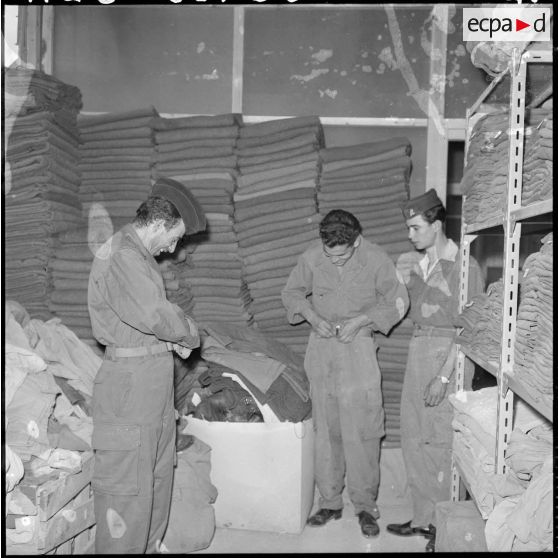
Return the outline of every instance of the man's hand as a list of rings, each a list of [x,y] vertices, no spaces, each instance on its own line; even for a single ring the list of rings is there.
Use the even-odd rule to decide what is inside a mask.
[[[173,349],[183,360],[187,359],[190,355],[192,351],[192,350],[177,344],[172,344]]]
[[[447,384],[443,383],[440,378],[436,376],[429,382],[425,389],[423,398],[425,402],[425,406],[436,406],[440,404],[444,397],[447,389]]]
[[[327,321],[320,317],[311,325],[319,336],[325,338],[329,338],[335,336],[335,331],[333,326]]]
[[[353,318],[346,320],[340,324],[341,326],[338,336],[339,341],[343,343],[347,343],[352,342],[360,330],[367,321],[366,317],[358,316]]]
[[[325,320],[311,308],[307,308],[302,314],[306,320],[312,327],[319,337],[329,338],[335,335],[335,331],[333,326],[329,322]]]

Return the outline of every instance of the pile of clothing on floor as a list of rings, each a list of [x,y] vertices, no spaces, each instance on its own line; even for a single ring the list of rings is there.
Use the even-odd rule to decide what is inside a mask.
[[[519,399],[515,397],[513,427],[505,457],[507,469],[505,474],[496,474],[494,458],[496,445],[498,388],[494,386],[476,391],[465,391],[450,395],[449,399],[456,412],[452,424],[455,431],[453,447],[453,454],[457,464],[468,480],[471,492],[482,516],[486,521],[485,534],[488,551],[546,551],[552,549],[552,520],[553,516],[552,487],[553,430],[551,424]]]
[[[25,524],[24,516],[35,515],[39,512],[20,486],[35,485],[81,471],[86,452],[90,452],[92,431],[91,404],[94,378],[102,360],[56,317],[47,321],[31,318],[25,308],[15,301],[7,300],[5,307],[5,410],[6,426],[4,436],[6,460],[6,507],[8,527],[6,533],[11,544],[28,543],[34,535],[31,524]]]
[[[233,422],[300,422],[311,415],[311,405],[308,380],[304,371],[302,358],[281,343],[253,327],[240,327],[224,323],[213,323],[204,326],[200,333],[202,339],[201,350],[186,361],[175,358],[175,405],[179,413],[210,421]]]

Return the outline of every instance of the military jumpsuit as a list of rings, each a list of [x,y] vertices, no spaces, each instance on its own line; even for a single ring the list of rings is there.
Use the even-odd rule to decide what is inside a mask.
[[[126,225],[99,249],[92,265],[88,290],[88,306],[94,335],[100,343],[107,346],[105,358],[94,380],[92,445],[95,452],[93,477],[94,505],[97,524],[95,546],[96,553],[152,553],[158,550],[167,525],[170,506],[175,458],[176,424],[175,420],[172,352],[168,351],[141,356],[114,357],[113,348],[162,348],[162,342],[176,343],[188,348],[199,347],[199,338],[196,326],[184,314],[180,308],[167,300],[163,280],[156,261],[143,245],[132,225]]]
[[[343,507],[342,496],[346,475],[348,494],[357,514],[364,510],[377,519],[379,514],[376,502],[379,483],[379,462],[380,440],[384,433],[384,414],[381,389],[381,375],[376,356],[377,348],[371,331],[376,330],[386,333],[404,316],[408,306],[408,296],[405,286],[398,280],[393,262],[379,246],[363,239],[343,268],[343,274],[324,254],[322,240],[314,241],[300,257],[282,292],[282,300],[287,310],[289,323],[296,323],[302,320],[302,311],[310,305],[325,320],[335,323],[365,314],[374,322],[361,330],[351,343],[341,343],[336,337],[323,338],[311,331],[305,357],[305,368],[310,384],[315,440],[315,477],[320,496],[320,508],[339,509]]]
[[[413,505],[413,525],[424,526],[435,523],[435,503],[450,499],[451,471],[451,452],[453,432],[451,425],[453,414],[447,395],[455,391],[455,373],[448,385],[443,399],[439,405],[426,408],[423,397],[426,386],[438,374],[453,346],[457,330],[454,324],[458,311],[460,259],[458,255],[458,246],[449,239],[445,251],[429,270],[428,255],[415,251],[402,254],[398,259],[396,266],[409,290],[410,306],[408,317],[414,322],[414,329],[410,344],[403,386],[400,413],[401,446]],[[471,257],[468,293],[470,298],[484,290],[484,282],[481,271],[476,261]],[[466,362],[465,375],[465,389],[471,389],[473,366],[471,362]]]

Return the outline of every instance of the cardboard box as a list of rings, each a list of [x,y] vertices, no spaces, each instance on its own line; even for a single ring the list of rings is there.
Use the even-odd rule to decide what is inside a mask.
[[[215,507],[216,525],[220,527],[289,533],[300,533],[304,527],[313,503],[314,491],[313,445],[314,435],[311,419],[298,423],[285,422],[277,423],[245,423],[211,422],[189,417],[185,432],[194,435],[212,448],[211,459],[211,480],[218,491]]]

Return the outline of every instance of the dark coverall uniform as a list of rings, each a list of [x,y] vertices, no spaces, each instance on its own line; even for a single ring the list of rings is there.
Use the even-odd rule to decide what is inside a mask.
[[[102,246],[97,253],[91,269],[88,292],[88,303],[93,332],[98,342],[107,346],[105,358],[95,378],[93,397],[93,429],[92,444],[95,454],[92,484],[97,525],[95,547],[96,553],[152,553],[158,550],[168,522],[175,460],[175,444],[176,428],[174,403],[173,360],[170,343],[176,343],[188,348],[200,346],[196,325],[190,322],[181,309],[167,300],[163,280],[157,263],[141,242],[132,225],[126,225]],[[114,348],[146,348],[155,354],[123,357],[114,356]]]
[[[457,330],[453,324],[458,313],[460,258],[458,254],[458,246],[450,239],[446,252],[440,255],[438,261],[427,271],[428,257],[416,251],[405,253],[398,258],[396,266],[408,287],[410,302],[409,316],[415,325],[410,344],[403,386],[400,413],[400,426],[402,451],[413,504],[413,525],[424,526],[435,523],[435,503],[450,499],[452,442],[453,432],[451,425],[453,414],[448,398],[449,394],[455,392],[455,373],[451,378],[444,397],[439,405],[426,408],[423,397],[426,386],[440,371],[450,351],[454,349],[454,340]],[[470,262],[468,294],[470,298],[483,291],[484,281],[478,263],[471,257]],[[471,389],[474,367],[471,362],[466,362],[465,375],[465,389]]]
[[[346,472],[348,493],[356,514],[365,511],[378,518],[379,514],[376,502],[379,483],[379,464],[380,440],[384,433],[384,414],[381,390],[381,376],[376,355],[377,349],[371,330],[378,330],[386,334],[404,315],[408,306],[408,296],[405,286],[398,280],[393,262],[379,246],[363,239],[343,268],[343,273],[324,255],[322,240],[317,240],[301,255],[282,292],[282,298],[291,323],[301,322],[301,311],[310,304],[321,317],[334,324],[365,313],[373,320],[373,324],[361,329],[351,343],[340,343],[336,337],[322,339],[313,330],[310,335],[305,358],[305,367],[310,384],[315,435],[315,477],[320,495],[320,508],[339,509],[343,507],[342,495]],[[312,303],[306,298],[312,294]]]

